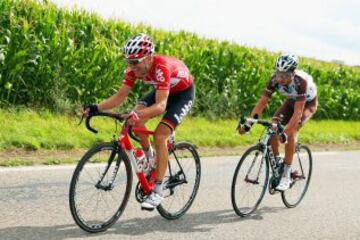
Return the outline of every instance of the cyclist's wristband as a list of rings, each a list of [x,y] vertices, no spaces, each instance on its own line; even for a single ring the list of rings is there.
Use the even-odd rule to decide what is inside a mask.
[[[85,109],[89,109],[89,113],[94,113],[98,112],[98,105],[94,104],[90,104],[88,105],[84,105],[84,109],[87,110]]]
[[[246,123],[245,122],[244,127],[245,132],[249,132],[252,126],[252,124],[250,123]]]

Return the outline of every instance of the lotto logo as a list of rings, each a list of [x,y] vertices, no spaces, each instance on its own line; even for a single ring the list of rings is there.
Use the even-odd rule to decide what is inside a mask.
[[[182,121],[185,116],[190,110],[192,106],[192,101],[190,100],[181,110],[180,116],[177,114],[174,115],[174,116],[178,122],[179,124]]]
[[[156,69],[156,79],[161,82],[164,82],[165,80],[164,76],[163,75],[163,71],[160,69]]]

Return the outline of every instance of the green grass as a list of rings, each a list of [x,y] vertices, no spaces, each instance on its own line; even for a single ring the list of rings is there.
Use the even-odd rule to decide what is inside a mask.
[[[79,118],[56,114],[45,111],[36,112],[29,110],[0,110],[0,150],[9,149],[28,149],[32,150],[45,149],[80,149],[89,147],[96,142],[107,141],[111,140],[113,135],[117,133],[114,122],[107,119],[94,119],[93,126],[99,130],[99,134],[94,134],[86,130],[85,125],[78,125]],[[194,118],[188,117],[178,129],[176,133],[176,139],[189,141],[200,147],[233,147],[247,145],[254,143],[261,135],[263,128],[259,126],[254,127],[249,135],[239,136],[235,130],[238,120],[220,120],[212,121],[199,117]],[[304,143],[315,144],[326,144],[330,143],[345,144],[355,142],[360,140],[360,121],[346,121],[324,120],[318,121],[312,120],[303,127],[299,140]],[[155,119],[148,123],[148,129],[154,129],[159,119]]]

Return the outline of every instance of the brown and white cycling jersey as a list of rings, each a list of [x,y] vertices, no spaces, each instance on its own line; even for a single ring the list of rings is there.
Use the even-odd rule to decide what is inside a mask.
[[[317,89],[312,77],[307,73],[301,70],[295,70],[295,75],[291,83],[287,86],[282,85],[276,82],[274,74],[267,84],[266,88],[263,93],[265,96],[270,97],[272,96],[273,92],[278,91],[289,99],[296,101],[301,101],[306,100],[307,103],[312,100],[316,97],[317,93]]]

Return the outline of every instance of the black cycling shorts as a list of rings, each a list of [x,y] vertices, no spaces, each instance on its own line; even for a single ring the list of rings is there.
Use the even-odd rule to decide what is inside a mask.
[[[277,109],[273,117],[273,121],[277,121],[281,119],[281,124],[286,125],[288,124],[292,117],[294,112],[295,101],[288,99]],[[298,127],[299,128],[303,126],[305,122],[307,122],[315,113],[317,109],[318,103],[317,97],[314,98],[314,99],[310,101],[305,103],[304,109]]]
[[[188,113],[192,107],[195,96],[195,88],[193,84],[192,86],[180,92],[169,95],[167,102],[166,112],[160,122],[168,126],[173,130],[175,130],[177,126],[181,123],[183,119]],[[138,101],[138,105],[142,105],[148,107],[155,103],[155,98],[156,90],[154,89]]]

